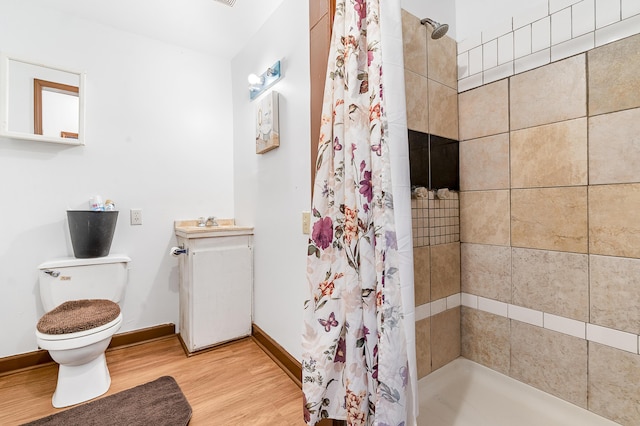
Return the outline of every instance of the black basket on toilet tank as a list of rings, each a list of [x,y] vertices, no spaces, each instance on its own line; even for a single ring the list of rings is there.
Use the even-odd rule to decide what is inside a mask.
[[[87,258],[106,257],[109,253],[117,221],[118,211],[100,211],[68,210],[67,214],[72,245],[75,258]]]

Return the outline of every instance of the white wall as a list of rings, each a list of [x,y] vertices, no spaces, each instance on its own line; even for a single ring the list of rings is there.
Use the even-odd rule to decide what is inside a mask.
[[[310,209],[310,111],[308,1],[285,0],[249,43],[232,61],[234,139],[235,211],[239,223],[255,225],[254,248],[254,322],[296,358],[301,359],[302,306],[307,292],[306,274],[306,251],[309,237],[301,233],[301,212]],[[251,73],[260,74],[280,58],[283,77],[272,89],[279,92],[280,147],[260,156],[255,153],[255,102],[249,102],[247,75]]]
[[[35,325],[42,312],[37,285],[37,266],[45,260],[72,255],[65,212],[67,208],[86,208],[90,195],[97,194],[113,199],[120,213],[111,252],[128,254],[133,261],[123,306],[124,322],[121,332],[166,323],[178,323],[178,262],[168,255],[168,248],[175,244],[172,221],[202,216],[233,217],[233,126],[230,62],[49,10],[29,7],[28,2],[0,0],[0,50],[28,59],[65,68],[82,70],[87,72],[86,147],[75,147],[0,138],[0,324],[0,357],[36,350]],[[143,208],[143,226],[129,226],[129,208]],[[283,144],[295,144],[290,131],[283,135]],[[282,108],[290,108],[289,100]]]

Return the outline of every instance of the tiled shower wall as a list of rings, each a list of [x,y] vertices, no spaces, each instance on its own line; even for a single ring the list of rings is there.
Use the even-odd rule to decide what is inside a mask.
[[[447,199],[436,199],[433,192],[429,192],[427,197],[412,199],[416,320],[416,337],[418,372],[420,378],[460,356],[460,253],[459,230],[459,197],[457,192],[451,192]],[[452,139],[458,141],[458,100],[457,87],[456,42],[447,36],[433,41],[430,36],[432,29],[420,24],[421,19],[402,10],[408,129]]]
[[[461,298],[461,354],[466,357],[627,426],[640,424],[640,215],[640,34],[462,93],[459,97],[460,120]]]

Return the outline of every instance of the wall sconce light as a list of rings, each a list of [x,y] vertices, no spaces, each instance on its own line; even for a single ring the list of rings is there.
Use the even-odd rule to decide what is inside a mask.
[[[280,61],[277,62],[260,75],[252,74],[248,76],[250,99],[253,100],[267,89],[277,82],[281,77],[281,72]]]

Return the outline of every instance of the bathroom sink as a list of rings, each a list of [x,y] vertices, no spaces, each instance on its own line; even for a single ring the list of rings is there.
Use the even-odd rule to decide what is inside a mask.
[[[213,226],[211,225],[202,227],[198,225],[198,220],[175,221],[174,226],[175,232],[177,236],[185,238],[201,238],[216,237],[253,234],[253,227],[247,226],[241,226],[235,225],[234,219],[217,219],[218,226]]]

